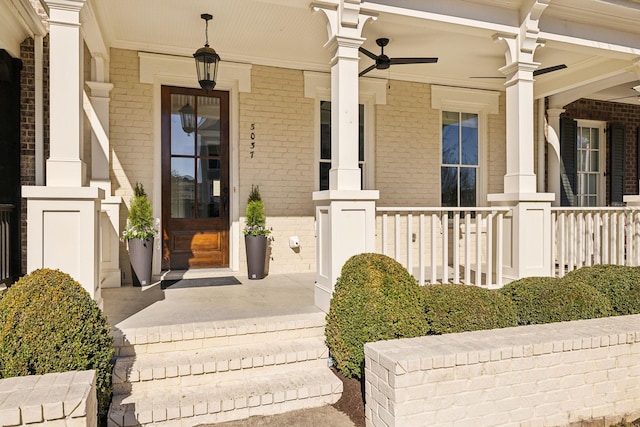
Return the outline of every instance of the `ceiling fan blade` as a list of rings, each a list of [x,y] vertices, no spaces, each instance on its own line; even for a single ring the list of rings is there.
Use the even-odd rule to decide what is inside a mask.
[[[374,64],[372,65],[361,72],[359,73],[359,77],[360,77],[376,68],[376,65]]]
[[[363,53],[367,56],[374,60],[374,61],[377,60],[378,56],[367,50],[362,47],[359,47],[359,51]]]
[[[391,66],[392,65],[405,64],[413,64],[432,63],[436,63],[438,62],[438,58],[432,57],[425,57],[421,58],[391,58],[390,61]]]
[[[534,77],[540,75],[559,70],[568,68],[565,64],[560,64],[553,66],[544,68],[533,71],[533,75]]]

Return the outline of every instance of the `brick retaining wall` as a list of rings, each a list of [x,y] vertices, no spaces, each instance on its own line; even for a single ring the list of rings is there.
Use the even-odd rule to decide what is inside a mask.
[[[640,315],[471,332],[365,344],[365,382],[367,426],[405,426],[556,426],[581,425],[581,421],[598,420],[593,425],[608,426],[626,416],[629,421],[640,411]]]
[[[97,421],[96,371],[78,371],[8,378],[0,380],[0,426],[51,426],[96,427]]]

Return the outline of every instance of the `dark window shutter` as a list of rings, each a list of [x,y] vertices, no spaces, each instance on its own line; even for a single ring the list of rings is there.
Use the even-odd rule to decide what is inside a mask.
[[[636,130],[636,176],[637,182],[640,182],[640,128],[639,126]],[[639,193],[637,194],[640,194],[640,190],[639,188]]]
[[[575,195],[577,182],[577,122],[571,118],[565,117],[560,117],[560,147],[561,191],[561,206],[576,206],[576,199]]]
[[[609,128],[610,158],[610,172],[609,179],[611,204],[622,204],[624,192],[625,164],[626,132],[625,126],[618,124],[611,124]]]

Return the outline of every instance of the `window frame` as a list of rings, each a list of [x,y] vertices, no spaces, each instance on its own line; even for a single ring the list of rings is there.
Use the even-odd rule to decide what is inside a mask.
[[[440,169],[438,175],[438,186],[440,193],[440,205],[442,205],[441,180],[443,139],[443,112],[452,112],[474,114],[478,115],[478,163],[476,171],[476,206],[487,206],[488,178],[488,114],[499,114],[499,102],[500,92],[494,91],[471,89],[433,85],[432,90],[432,108],[439,111],[439,121],[438,140]]]
[[[440,114],[441,122],[440,133],[441,131],[440,146],[440,180],[441,178],[440,189],[441,194],[440,201],[442,206],[442,172],[443,168],[455,168],[457,171],[457,206],[454,207],[464,207],[460,205],[461,197],[460,179],[461,177],[461,169],[475,169],[475,185],[476,189],[475,193],[476,202],[476,206],[478,205],[479,185],[479,180],[478,180],[480,168],[480,115],[476,113],[472,113],[456,111],[441,110]],[[442,151],[444,147],[443,134],[443,117],[445,113],[452,113],[457,114],[458,118],[458,155],[458,163],[443,163],[443,153]],[[476,140],[477,160],[476,164],[466,164],[461,162],[463,145],[462,144],[462,114],[473,115],[476,117],[477,123]]]
[[[596,207],[606,206],[607,184],[607,179],[606,175],[607,165],[607,153],[608,143],[606,135],[607,122],[594,120],[576,119],[576,148],[579,158],[579,153],[578,140],[581,128],[585,128],[598,129],[599,136],[599,168],[597,190]],[[579,203],[580,197],[579,179],[580,171],[578,170],[579,160],[577,157],[576,162],[576,206],[584,206]]]
[[[374,189],[375,185],[374,180],[375,162],[374,158],[375,130],[375,96],[371,94],[361,94],[359,97],[359,105],[364,105],[364,161],[359,161],[363,169],[362,190]],[[321,159],[321,102],[326,101],[331,102],[330,90],[327,89],[323,90],[317,90],[317,95],[315,98],[315,113],[314,128],[315,138],[314,151],[314,187],[315,191],[325,191],[320,189],[320,163],[327,162],[327,159]]]

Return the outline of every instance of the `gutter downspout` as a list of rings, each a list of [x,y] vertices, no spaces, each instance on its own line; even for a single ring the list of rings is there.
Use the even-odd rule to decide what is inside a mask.
[[[45,180],[44,137],[44,80],[43,74],[44,62],[43,35],[34,35],[35,84],[35,186],[45,186]]]

